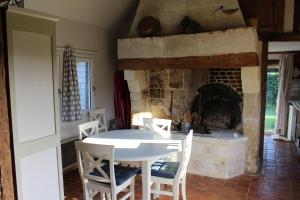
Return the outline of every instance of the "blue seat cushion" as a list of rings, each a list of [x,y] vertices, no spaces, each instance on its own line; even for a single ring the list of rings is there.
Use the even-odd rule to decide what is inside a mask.
[[[151,175],[153,176],[165,178],[172,179],[174,178],[178,170],[179,166],[179,162],[172,162],[158,161],[154,163],[151,168]]]
[[[115,173],[116,185],[120,185],[126,181],[130,178],[134,176],[138,173],[139,169],[137,168],[126,167],[118,165],[115,165]],[[101,167],[105,173],[109,176],[110,176],[110,170],[109,163]],[[91,175],[103,177],[101,173],[96,169],[94,169],[94,171],[89,174]]]

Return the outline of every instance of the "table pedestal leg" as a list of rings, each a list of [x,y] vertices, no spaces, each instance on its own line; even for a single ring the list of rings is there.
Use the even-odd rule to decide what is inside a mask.
[[[142,200],[150,200],[151,194],[151,166],[152,162],[150,161],[143,161],[142,164]]]

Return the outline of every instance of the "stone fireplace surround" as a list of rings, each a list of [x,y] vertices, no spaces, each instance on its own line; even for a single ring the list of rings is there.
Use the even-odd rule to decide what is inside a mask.
[[[260,123],[260,66],[240,66],[240,80],[236,77],[232,80],[226,78],[230,76],[224,72],[237,67],[238,66],[230,66],[199,68],[186,66],[182,66],[180,70],[168,67],[162,69],[158,69],[154,66],[146,69],[125,69],[125,78],[128,82],[131,95],[132,114],[142,112],[152,112],[153,116],[165,118],[169,116],[170,112],[171,90],[173,93],[173,122],[179,121],[183,111],[190,109],[191,104],[196,90],[200,88],[203,84],[211,82],[219,82],[229,85],[243,96],[243,112],[242,116],[243,134],[248,137],[246,163],[246,172],[254,174],[258,172],[259,162],[259,145]],[[255,28],[239,28],[225,31],[219,31],[207,33],[161,37],[159,38],[138,38],[120,39],[118,45],[118,53],[119,59],[144,58],[184,57],[189,55],[193,56],[198,55],[202,56],[221,55],[233,53],[254,52],[260,56],[260,47]],[[222,70],[213,71],[217,68],[222,68]]]

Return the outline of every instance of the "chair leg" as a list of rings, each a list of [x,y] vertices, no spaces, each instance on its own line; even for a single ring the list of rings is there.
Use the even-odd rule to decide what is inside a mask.
[[[105,193],[100,192],[100,200],[106,200],[105,195]]]
[[[90,196],[89,191],[86,186],[87,185],[83,184],[83,191],[84,195],[83,193],[84,197],[84,200],[90,200]]]
[[[115,194],[110,194],[111,198],[111,200],[117,200],[117,195]]]
[[[155,188],[154,199],[155,199],[159,198],[160,188],[160,183],[155,183]]]
[[[106,200],[111,200],[111,194],[110,193],[106,193]]]
[[[176,183],[178,184],[174,184],[172,187],[173,193],[174,197],[173,195],[173,200],[179,200],[179,183]]]
[[[186,200],[187,199],[186,194],[186,175],[184,175],[182,179],[181,187],[182,195],[183,200]]]
[[[130,200],[134,200],[135,196],[135,179],[133,179],[130,185],[130,194],[131,192]]]

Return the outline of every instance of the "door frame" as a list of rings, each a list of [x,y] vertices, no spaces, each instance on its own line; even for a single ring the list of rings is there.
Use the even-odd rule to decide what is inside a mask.
[[[266,97],[266,82],[267,76],[268,56],[268,46],[269,42],[274,42],[276,41],[281,42],[286,41],[295,42],[300,41],[300,34],[296,33],[260,33],[259,37],[262,43],[261,64],[261,105],[260,126],[260,139],[259,150],[259,154],[261,161],[263,161],[264,147],[264,133],[265,117]]]
[[[0,175],[1,179],[0,182],[1,186],[0,197],[4,199],[17,199],[17,193],[16,180],[14,160],[13,135],[12,131],[11,116],[10,94],[9,85],[8,65],[7,40],[6,14],[7,8],[0,8],[0,24],[1,28],[0,33],[0,86],[0,121],[2,125],[0,129],[0,136],[2,139],[0,151],[0,154],[6,156],[2,156],[0,160]]]
[[[268,56],[268,41],[262,41],[262,45],[261,70],[261,104],[260,123],[260,135],[259,154],[261,162],[263,160],[264,142],[264,137],[265,119],[266,101],[266,90],[267,74]]]

